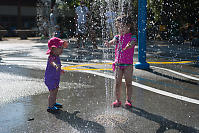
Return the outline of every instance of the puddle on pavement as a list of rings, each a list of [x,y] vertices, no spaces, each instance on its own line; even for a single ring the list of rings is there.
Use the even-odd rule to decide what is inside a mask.
[[[101,114],[103,115],[99,115],[95,118],[96,122],[97,122],[103,125],[113,126],[114,127],[120,125],[118,124],[123,124],[127,122],[128,118],[120,114]]]
[[[3,106],[3,108],[0,107],[1,111],[0,112],[1,112],[0,127],[0,131],[1,133],[1,129],[5,129],[2,131],[6,132],[9,132],[9,128],[7,127],[14,127],[19,126],[25,122],[26,120],[24,113],[25,115],[25,109],[24,104],[20,103],[11,103],[13,104],[8,104],[8,106]]]

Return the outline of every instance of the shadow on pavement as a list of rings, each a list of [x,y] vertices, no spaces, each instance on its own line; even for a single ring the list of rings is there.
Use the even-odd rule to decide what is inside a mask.
[[[133,106],[131,109],[127,109],[128,111],[133,113],[137,115],[145,118],[151,121],[153,121],[157,123],[159,123],[160,126],[159,129],[157,129],[156,133],[164,133],[166,131],[173,129],[173,130],[177,130],[181,133],[199,133],[199,130],[192,128],[194,127],[189,127],[172,121],[165,118],[161,116],[150,113],[144,110]],[[127,108],[123,107],[124,108],[126,109]]]
[[[81,133],[88,133],[92,132],[99,133],[105,133],[105,128],[101,125],[95,122],[91,121],[85,120],[77,116],[78,113],[81,113],[78,111],[73,112],[75,113],[70,113],[66,111],[60,110],[59,112],[54,114],[56,117],[57,118],[63,121],[68,123],[69,124],[75,129],[79,131]]]
[[[199,68],[199,61],[194,62],[196,63],[189,65],[196,68]]]
[[[196,85],[198,85],[198,83],[196,82],[185,80],[181,79],[171,76],[158,72],[152,69],[148,69],[147,71],[157,75],[160,76],[162,76],[169,79],[178,81],[191,84]]]

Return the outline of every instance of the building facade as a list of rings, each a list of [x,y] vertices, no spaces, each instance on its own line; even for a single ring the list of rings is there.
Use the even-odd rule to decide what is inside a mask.
[[[36,6],[37,0],[1,0],[0,3],[0,22],[1,28],[8,30],[8,36],[13,35],[11,34],[15,34],[11,32],[14,31],[16,29],[31,29],[36,27]]]

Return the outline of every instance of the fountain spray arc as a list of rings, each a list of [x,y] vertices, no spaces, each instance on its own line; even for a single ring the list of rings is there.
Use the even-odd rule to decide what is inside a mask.
[[[146,61],[146,28],[147,12],[147,0],[138,0],[138,63],[135,64],[135,68],[138,69],[149,69],[149,65]]]
[[[149,69],[149,63],[146,62],[146,30],[147,12],[147,0],[138,0],[138,63],[135,64],[135,68],[138,69]],[[116,10],[117,15],[121,14],[119,13],[131,14],[132,9],[131,0],[118,0],[118,9],[116,9]],[[111,0],[106,0],[107,3],[111,2]]]

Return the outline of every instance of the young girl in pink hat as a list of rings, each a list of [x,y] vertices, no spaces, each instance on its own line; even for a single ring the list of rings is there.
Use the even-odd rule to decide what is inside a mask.
[[[115,60],[113,64],[113,71],[115,71],[115,87],[114,85],[115,91],[116,99],[112,104],[113,107],[120,107],[121,105],[120,97],[121,95],[121,88],[123,75],[125,79],[126,91],[126,99],[125,106],[129,108],[130,107],[132,107],[132,103],[131,99],[132,93],[132,83],[133,65],[133,61],[134,49],[136,42],[136,37],[132,35],[131,31],[132,25],[133,27],[131,18],[125,15],[120,15],[116,20],[116,26],[118,30],[119,34],[119,35],[114,36],[114,38],[110,41],[108,42],[107,40],[105,43],[108,47],[111,45],[115,45]]]
[[[56,37],[52,37],[48,42],[48,52],[47,50],[46,54],[49,54],[48,61],[47,60],[47,65],[45,73],[45,83],[48,88],[50,93],[48,97],[48,107],[47,111],[49,112],[53,112],[59,110],[57,109],[62,108],[62,105],[58,103],[56,103],[56,99],[59,87],[60,78],[60,74],[64,73],[64,72],[61,68],[61,64],[60,57],[59,57],[62,53],[63,52],[63,48],[67,48],[68,46],[68,42],[66,41],[64,41]]]

